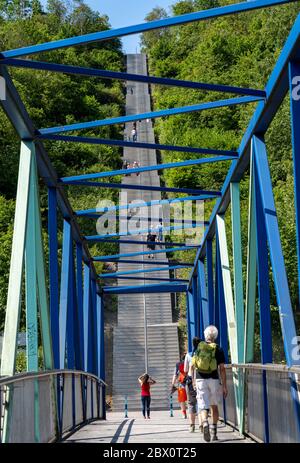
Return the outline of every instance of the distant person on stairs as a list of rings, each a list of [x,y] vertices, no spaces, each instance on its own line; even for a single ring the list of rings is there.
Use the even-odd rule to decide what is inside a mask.
[[[184,366],[185,354],[180,361],[176,365],[172,381],[172,392],[176,386],[175,385],[177,382],[178,399],[181,409],[183,418],[187,419],[187,396],[185,386],[186,379],[187,375],[184,371]]]
[[[133,164],[133,166],[131,167],[135,168],[139,168],[140,166],[138,162],[136,161],[134,161]],[[138,173],[137,171],[136,176],[139,176],[139,172]]]
[[[137,132],[135,128],[133,128],[131,132],[131,137],[133,142],[136,142],[137,140]]]
[[[150,230],[147,236],[147,249],[148,249],[153,252],[150,253],[149,252],[148,258],[154,258],[153,250],[154,252],[155,248],[155,244],[156,236],[153,232],[152,234],[152,230]]]
[[[158,226],[157,224],[157,229],[156,229],[158,237],[158,241],[161,242],[163,241],[163,227],[162,220],[160,217],[159,222]],[[160,248],[162,249],[163,244],[160,244]]]
[[[147,418],[150,419],[150,405],[151,401],[150,386],[156,384],[156,381],[150,377],[147,373],[145,373],[139,377],[138,380],[141,386],[141,392],[142,412],[145,420],[146,418],[146,410],[147,412]]]

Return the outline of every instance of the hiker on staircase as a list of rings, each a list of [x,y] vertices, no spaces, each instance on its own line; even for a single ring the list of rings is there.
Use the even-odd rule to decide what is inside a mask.
[[[186,379],[187,375],[184,371],[184,366],[185,354],[181,359],[176,365],[172,381],[172,392],[170,393],[173,393],[176,387],[175,385],[177,382],[178,400],[178,401],[180,405],[183,418],[187,419],[187,396],[185,386]]]
[[[152,252],[148,255],[148,259],[149,258],[151,257],[153,260],[154,256],[153,252],[155,249],[155,244],[156,236],[153,232],[151,227],[147,235],[147,249]]]
[[[191,361],[190,375],[194,378],[194,370],[196,374],[196,382],[198,409],[200,411],[202,420],[204,440],[208,443],[211,439],[210,428],[209,429],[208,416],[209,409],[211,406],[212,414],[212,418],[213,422],[211,427],[212,433],[212,441],[218,440],[217,435],[217,425],[219,417],[218,406],[224,396],[225,399],[227,395],[225,361],[225,357],[223,349],[215,342],[218,336],[218,330],[215,326],[211,325],[205,329],[204,333],[205,341],[201,341],[198,346]],[[219,377],[220,372],[221,384]]]

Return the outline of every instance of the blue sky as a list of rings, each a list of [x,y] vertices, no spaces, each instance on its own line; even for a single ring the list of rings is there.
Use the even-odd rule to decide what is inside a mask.
[[[154,1],[140,0],[86,0],[86,3],[93,9],[109,16],[112,28],[117,28],[136,24],[143,23],[145,17],[154,7],[159,6],[168,9],[168,7],[176,2],[176,0],[158,0]],[[125,53],[134,53],[139,50],[139,35],[126,36],[122,40]]]

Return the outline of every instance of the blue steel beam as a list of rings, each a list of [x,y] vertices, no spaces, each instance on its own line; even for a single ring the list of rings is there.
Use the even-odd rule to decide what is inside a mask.
[[[98,235],[93,235],[95,236],[87,236],[85,237],[86,241],[97,242],[109,242],[118,244],[119,243],[127,244],[148,245],[148,241],[131,240],[123,239],[103,238]],[[156,240],[155,245],[165,246],[166,248],[169,247],[179,246],[184,247],[186,243],[165,242],[161,241],[157,241]]]
[[[125,257],[132,257],[146,255],[150,253],[153,254],[166,253],[173,252],[191,250],[189,249],[197,248],[197,246],[193,246],[187,247],[188,246],[184,247],[177,247],[168,249],[158,250],[149,251],[137,252],[128,253],[111,255],[103,256],[99,256],[93,257],[94,262],[95,261],[100,261],[104,262],[109,260],[108,259],[114,258]]]
[[[300,135],[299,131],[300,109],[299,87],[300,65],[300,61],[293,61],[289,63],[290,100],[291,120],[292,139],[294,175],[294,194],[296,226],[297,255],[298,263],[298,304],[300,300],[300,160],[299,156],[300,150]]]
[[[188,327],[188,344],[189,348],[192,347],[192,340],[196,335],[196,323],[197,325],[196,315],[197,309],[196,298],[194,298],[194,288],[193,286],[193,290],[188,291],[187,295],[187,299],[188,303],[187,302],[188,317],[187,322],[189,326]]]
[[[84,342],[84,317],[83,304],[84,300],[83,287],[83,268],[82,261],[83,263],[82,254],[82,243],[76,243],[76,279],[77,301],[77,316],[76,316],[78,327],[78,331],[77,336],[80,348],[79,352],[79,356],[78,363],[82,372],[84,369],[84,354],[83,350]]]
[[[92,182],[75,181],[66,181],[62,184],[90,187],[108,188],[117,189],[125,189],[153,191],[164,192],[172,192],[180,194],[183,193],[195,195],[204,195],[208,196],[215,197],[221,196],[221,192],[213,190],[205,190],[185,188],[177,188],[156,186],[146,185],[141,185],[118,183]]]
[[[138,149],[148,149],[164,151],[170,151],[209,155],[214,154],[214,155],[233,156],[237,157],[238,155],[237,151],[229,150],[222,150],[206,148],[186,147],[175,145],[170,145],[151,143],[140,142],[138,141],[134,142],[122,140],[108,139],[104,139],[92,137],[48,134],[44,135],[37,133],[36,135],[36,139],[44,140],[61,141],[76,143],[113,146]]]
[[[154,272],[167,271],[184,268],[186,267],[183,265],[177,265],[175,266],[171,266],[166,268],[164,267],[160,267],[148,269],[143,269],[126,271],[112,272],[114,273],[99,274],[98,277],[103,279],[108,278],[124,275],[138,274],[141,273],[149,273]]]
[[[102,236],[103,237],[107,236],[111,237],[128,236],[134,236],[143,234],[147,234],[148,232],[153,231],[150,227],[146,229],[141,229],[129,231],[126,233],[114,233],[106,235],[100,235],[100,237]],[[168,231],[189,229],[196,229],[203,226],[203,225],[207,225],[208,223],[199,221],[198,225],[194,226],[189,225],[191,224],[186,225],[182,225],[166,227],[162,227],[161,231]]]
[[[73,46],[101,41],[124,36],[142,33],[153,30],[191,23],[243,12],[289,3],[292,0],[254,0],[250,2],[244,2],[205,10],[186,14],[164,19],[116,29],[97,32],[70,38],[40,44],[2,52],[2,57],[7,58],[14,58],[58,49]]]
[[[148,143],[136,141],[137,142],[122,140],[108,139],[104,139],[92,137],[48,134],[44,135],[37,133],[36,138],[42,140],[62,141],[67,142],[88,144],[97,145],[104,145],[138,149],[149,149],[163,151],[169,151],[191,153],[197,154],[230,156],[237,157],[238,155],[237,151],[231,150],[221,150],[208,148],[186,147],[175,145],[169,145],[152,143]]]
[[[261,101],[262,97],[247,96],[245,97],[240,97],[209,102],[202,103],[194,105],[161,110],[138,114],[118,117],[109,119],[97,120],[81,123],[76,123],[68,125],[55,127],[40,129],[39,133],[43,135],[60,133],[64,133],[70,131],[76,131],[119,124],[125,124],[129,122],[138,121],[149,119],[153,119],[170,116],[215,109],[219,108],[251,103]]]
[[[217,84],[213,84],[165,78],[120,72],[110,71],[92,68],[83,68],[83,67],[52,63],[38,61],[15,59],[5,59],[0,63],[13,67],[35,69],[68,74],[102,78],[147,83],[145,84],[150,84],[188,88],[202,90],[237,94],[242,95],[247,95],[256,96],[264,98],[266,95],[263,90],[251,89],[237,87]]]
[[[79,181],[100,178],[104,178],[122,175],[135,174],[144,172],[157,171],[167,169],[183,167],[187,167],[197,165],[208,163],[218,162],[231,160],[236,158],[234,157],[220,157],[213,158],[208,158],[191,160],[179,162],[162,164],[151,166],[147,166],[136,168],[126,169],[122,169],[114,171],[96,173],[86,174],[76,176],[68,177],[64,177],[59,180],[63,183],[79,180]]]
[[[208,325],[213,324],[214,310],[214,286],[213,263],[213,251],[212,240],[207,240],[206,245],[206,256],[207,278],[207,285],[208,307]]]
[[[59,361],[59,365],[60,369],[64,369],[65,367],[66,347],[67,335],[68,330],[67,329],[68,316],[70,311],[70,271],[72,247],[72,232],[70,224],[65,218],[63,228],[63,241],[62,254],[61,277],[60,299],[59,306],[59,354],[60,356]]]
[[[191,305],[193,304],[193,300],[192,296],[191,291],[186,291],[186,327],[187,335],[188,351],[191,352],[193,348],[192,344],[191,323],[191,318],[190,314],[191,310]]]
[[[196,270],[198,260],[205,257],[205,244],[207,239],[212,239],[215,234],[216,214],[224,214],[228,207],[230,200],[229,190],[231,182],[239,182],[243,176],[249,165],[250,157],[250,151],[252,136],[256,133],[265,133],[278,110],[289,88],[289,84],[288,65],[290,60],[296,59],[300,58],[299,48],[300,44],[300,14],[296,20],[269,79],[265,89],[267,96],[265,101],[259,103],[244,135],[238,150],[239,156],[238,160],[233,161],[227,175],[222,188],[222,196],[218,199],[209,219],[210,225],[205,232],[199,251],[195,259],[194,268],[190,276],[190,287],[192,277]]]
[[[161,205],[166,205],[183,202],[190,201],[195,201],[201,199],[201,196],[189,196],[181,198],[174,198],[162,200],[152,200],[147,202],[143,201],[139,203],[132,203],[121,205],[109,207],[99,207],[91,209],[83,210],[78,210],[74,212],[78,216],[83,216],[93,214],[99,214],[105,212],[133,209],[148,207],[151,207],[156,205],[160,206]]]
[[[199,309],[199,319],[200,337],[203,337],[203,334],[206,327],[209,326],[209,311],[207,293],[207,288],[205,274],[205,267],[204,262],[200,261],[198,263],[197,275],[198,276],[194,275],[193,280],[193,285],[196,277],[198,279],[198,283],[199,305],[198,303]]]
[[[140,222],[144,222],[153,223],[153,222],[160,223],[158,222],[162,219],[159,218],[145,217],[138,216],[140,215],[126,216],[127,215],[121,216],[116,217],[120,220],[125,220],[129,221],[133,219]],[[184,222],[185,225],[197,226],[200,222],[193,220],[183,219],[185,220],[171,218],[170,221],[175,224]],[[100,216],[91,216],[94,218],[98,218]]]
[[[143,293],[141,294],[152,293],[173,293],[186,292],[187,288],[186,284],[178,284],[175,283],[171,284],[146,285],[118,287],[117,286],[113,287],[103,287],[103,293],[114,294],[136,294]]]
[[[183,265],[186,267],[192,267],[193,265],[194,264],[183,262],[175,262],[169,261],[165,262],[161,261],[155,261],[135,260],[117,259],[113,259],[106,262],[124,263],[133,264],[142,264],[144,263],[146,265],[164,265],[169,266],[170,264],[175,265]]]
[[[122,276],[118,276],[111,279],[116,279],[120,280],[120,279],[124,280],[145,281],[156,281],[175,282],[182,282],[187,283],[189,280],[174,278],[162,278],[144,277],[140,277]]]
[[[287,277],[280,238],[278,223],[271,182],[266,149],[265,144],[262,137],[253,136],[254,156],[257,179],[260,189],[262,208],[264,212],[265,227],[268,240],[275,288],[281,324],[286,360],[288,366],[300,364],[300,360],[293,355],[293,348],[291,340],[296,339],[296,331],[288,284]]]
[[[50,314],[50,321],[52,342],[54,368],[59,370],[59,313],[58,309],[59,303],[59,273],[58,259],[57,214],[57,196],[56,189],[52,187],[48,187],[48,224],[49,246],[49,272]]]

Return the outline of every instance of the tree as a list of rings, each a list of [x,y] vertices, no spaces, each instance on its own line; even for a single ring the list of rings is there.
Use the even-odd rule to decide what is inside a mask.
[[[163,36],[168,34],[168,31],[165,29],[155,29],[157,30],[150,31],[142,34],[141,39],[141,45],[142,49],[149,50],[154,46],[157,41],[161,39]],[[167,19],[168,15],[165,9],[160,7],[156,7],[145,17],[145,21],[150,22],[162,19]]]

